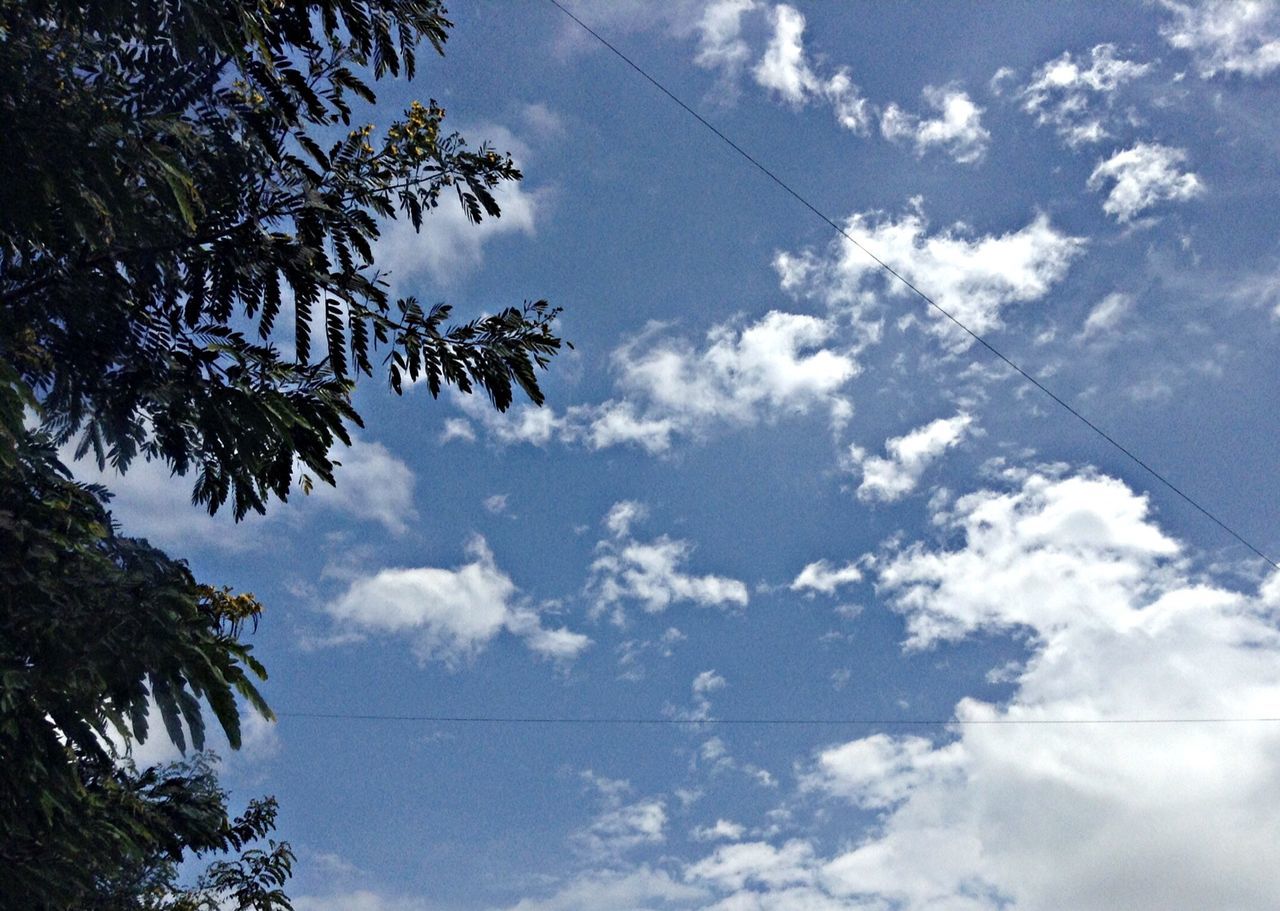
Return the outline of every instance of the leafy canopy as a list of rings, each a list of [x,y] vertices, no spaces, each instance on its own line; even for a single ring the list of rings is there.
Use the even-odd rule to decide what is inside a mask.
[[[345,423],[361,424],[350,400],[353,381],[381,363],[395,392],[421,379],[435,397],[445,385],[485,392],[499,411],[510,406],[516,387],[539,405],[544,398],[536,376],[562,344],[551,328],[558,311],[539,301],[452,326],[448,304],[425,308],[412,297],[392,301],[375,261],[381,220],[406,216],[419,229],[426,214],[453,196],[472,221],[499,216],[498,188],[522,176],[510,157],[446,131],[442,107],[416,103],[383,130],[354,123],[354,109],[376,100],[368,78],[413,74],[420,43],[441,52],[450,24],[437,0],[324,0],[320,2],[128,0],[0,0],[0,130],[8,178],[0,184],[0,351],[35,391],[58,443],[79,435],[77,451],[124,469],[137,454],[165,460],[177,473],[196,472],[193,498],[213,511],[229,500],[237,518],[289,493],[298,466],[331,484],[335,443],[350,443]]]
[[[137,771],[122,762],[122,746],[147,739],[149,706],[155,704],[170,738],[181,747],[204,748],[206,702],[232,747],[240,746],[239,698],[270,718],[272,714],[252,681],[267,674],[242,638],[246,624],[255,624],[262,607],[255,599],[197,583],[186,566],[142,541],[118,535],[105,508],[107,492],[76,483],[57,459],[51,439],[23,427],[24,410],[33,405],[13,371],[0,362],[0,792],[0,907],[53,908],[82,906],[92,896],[120,893],[125,873],[171,876],[184,852],[237,850],[250,838],[237,836],[209,768]]]
[[[440,0],[0,0],[0,403],[0,870],[0,908],[281,909],[293,857],[286,844],[260,844],[275,824],[274,801],[258,801],[233,820],[211,767],[200,761],[138,771],[127,759],[129,745],[149,736],[149,706],[156,706],[167,734],[180,747],[204,748],[206,710],[238,747],[241,704],[272,717],[255,683],[267,675],[244,640],[262,609],[254,597],[196,581],[186,564],[115,528],[104,489],[77,483],[58,456],[64,443],[124,471],[139,454],[194,476],[193,499],[213,512],[228,503],[237,518],[288,496],[299,469],[332,484],[335,448],[361,420],[351,404],[355,380],[383,372],[394,392],[420,380],[435,397],[447,386],[484,394],[502,411],[518,392],[541,404],[538,375],[559,349],[554,309],[541,300],[454,324],[448,304],[425,308],[412,298],[392,299],[376,261],[380,225],[404,217],[420,230],[432,209],[457,202],[473,222],[500,216],[500,187],[522,176],[510,157],[446,131],[440,105],[415,103],[381,130],[357,121],[355,112],[375,103],[371,85],[384,76],[413,75],[420,45],[441,53],[450,25]],[[227,852],[193,888],[177,886],[177,865],[184,856]]]

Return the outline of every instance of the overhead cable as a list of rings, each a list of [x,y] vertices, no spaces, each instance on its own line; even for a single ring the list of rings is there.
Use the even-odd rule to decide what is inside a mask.
[[[1177,717],[1019,718],[885,718],[881,717],[809,718],[764,717],[760,718],[700,718],[620,716],[521,716],[363,713],[296,711],[279,711],[277,717],[284,719],[432,723],[457,725],[606,726],[898,726],[930,727],[1023,726],[1158,725],[1280,723],[1280,717],[1260,716]]]

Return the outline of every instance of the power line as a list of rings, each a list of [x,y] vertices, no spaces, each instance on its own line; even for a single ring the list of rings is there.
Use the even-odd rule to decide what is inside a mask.
[[[981,335],[970,328],[854,237],[841,226],[733,140],[672,92],[624,53],[579,18],[558,0],[547,0],[555,7],[726,144],[783,190],[872,260],[881,268],[996,357],[1154,478],[1275,569],[1280,569],[1278,563],[1191,496],[1021,367]]]
[[[909,726],[920,727],[947,726],[966,727],[989,726],[1060,726],[1279,723],[1280,717],[1261,716],[1243,717],[1131,717],[1109,718],[1016,718],[969,719],[879,718],[712,718],[702,719],[659,717],[599,717],[392,714],[329,712],[283,711],[276,713],[279,718],[290,719],[428,723],[471,725],[492,724],[542,726],[786,726]]]

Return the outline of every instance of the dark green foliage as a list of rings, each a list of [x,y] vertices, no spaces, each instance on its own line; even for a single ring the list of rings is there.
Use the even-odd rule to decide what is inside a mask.
[[[139,772],[130,764],[117,768],[104,793],[115,799],[108,812],[126,809],[133,822],[131,843],[136,850],[124,855],[100,855],[73,872],[69,881],[90,884],[74,900],[73,906],[86,911],[240,911],[289,911],[293,907],[283,890],[295,860],[291,847],[268,838],[275,826],[278,805],[273,798],[251,801],[243,814],[233,819],[228,816],[227,795],[219,789],[207,756],[198,755],[189,760]],[[184,858],[218,856],[192,885],[181,883],[178,865]]]
[[[420,379],[434,397],[446,386],[485,393],[498,410],[509,408],[517,389],[537,404],[544,400],[536,376],[562,344],[552,329],[558,311],[541,300],[451,326],[451,307],[393,299],[375,261],[380,223],[400,216],[429,231],[429,212],[443,203],[461,205],[470,221],[500,216],[497,188],[522,177],[510,157],[443,131],[444,109],[416,103],[382,129],[353,122],[382,76],[412,75],[420,45],[442,51],[450,24],[439,0],[0,0],[0,488],[0,909],[282,909],[293,857],[286,843],[262,842],[275,824],[275,801],[256,802],[235,821],[205,762],[138,771],[127,759],[127,745],[146,739],[152,703],[175,744],[203,749],[205,714],[215,718],[233,748],[239,746],[241,705],[271,716],[252,680],[266,675],[243,640],[262,608],[253,597],[197,583],[186,564],[113,527],[106,490],[76,483],[56,454],[67,441],[124,471],[139,454],[194,478],[193,499],[213,512],[228,503],[237,519],[288,495],[299,472],[333,483],[334,449],[361,420],[350,402],[356,379],[384,372],[393,391]],[[176,865],[193,854],[213,861],[195,887],[179,886]]]
[[[196,776],[149,769],[139,774],[123,763],[118,744],[146,740],[148,701],[157,705],[171,739],[186,747],[185,727],[196,750],[204,747],[202,701],[209,706],[233,747],[239,745],[238,697],[271,717],[250,677],[266,678],[242,637],[244,623],[255,623],[261,607],[253,598],[197,584],[187,567],[141,541],[116,535],[104,505],[106,492],[71,481],[46,435],[23,428],[24,386],[0,363],[0,588],[0,868],[0,903],[4,907],[72,907],[88,901],[118,871],[162,855],[177,862],[185,851],[216,851],[232,845],[223,799],[206,767]]]
[[[124,468],[137,454],[164,460],[179,473],[195,471],[194,499],[213,511],[230,499],[236,516],[264,508],[268,496],[287,497],[298,466],[331,483],[331,449],[359,419],[349,403],[353,379],[385,362],[392,389],[423,376],[434,396],[444,385],[483,390],[500,411],[510,406],[514,387],[541,404],[536,373],[560,347],[551,327],[557,311],[540,301],[452,327],[447,304],[425,311],[412,299],[392,301],[374,261],[379,219],[405,217],[421,228],[425,214],[453,195],[472,221],[500,215],[495,188],[521,177],[510,157],[443,132],[444,110],[416,103],[383,131],[352,125],[353,108],[375,98],[365,78],[414,71],[416,48],[424,40],[439,51],[450,25],[439,2],[332,0],[315,3],[223,2],[0,2],[0,151],[7,177],[0,185],[0,351],[36,392],[59,441],[80,434],[78,451]]]

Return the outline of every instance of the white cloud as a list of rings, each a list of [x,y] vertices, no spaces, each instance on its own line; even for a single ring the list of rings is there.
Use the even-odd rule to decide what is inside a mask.
[[[750,886],[763,888],[771,891],[790,886],[810,884],[814,879],[813,848],[809,843],[798,839],[787,842],[779,848],[764,842],[746,842],[719,846],[712,855],[689,866],[686,870],[686,877],[691,880],[707,882],[722,890],[731,891],[745,890]]]
[[[379,443],[353,436],[351,447],[336,446],[330,455],[340,463],[335,469],[336,488],[317,480],[309,496],[296,487],[288,503],[270,502],[265,516],[250,512],[239,524],[233,520],[230,507],[225,505],[215,517],[190,501],[195,476],[174,476],[163,462],[136,459],[123,476],[110,467],[101,471],[90,457],[78,462],[71,459],[74,447],[67,444],[59,454],[81,482],[102,484],[114,494],[109,507],[126,535],[146,538],[156,545],[183,553],[194,547],[236,552],[260,546],[265,533],[283,523],[297,524],[305,520],[309,508],[318,508],[359,520],[377,522],[394,534],[404,534],[417,517],[414,501],[414,475],[407,465]]]
[[[698,52],[694,61],[699,67],[721,70],[727,80],[735,80],[750,57],[750,49],[741,36],[743,15],[758,7],[756,0],[714,0],[706,5],[696,27],[699,38]]]
[[[432,906],[426,901],[418,897],[396,896],[387,895],[369,890],[358,890],[349,892],[334,893],[326,895],[303,895],[292,898],[292,903],[296,911],[430,911]]]
[[[492,553],[483,537],[475,536],[468,542],[467,552],[473,561],[454,569],[428,567],[387,569],[354,580],[345,592],[325,608],[340,627],[355,632],[405,635],[412,639],[414,651],[422,662],[437,658],[451,664],[473,657],[503,630],[523,638],[527,647],[543,657],[570,661],[590,644],[588,637],[563,629],[545,629],[537,612],[519,603],[516,584],[497,567]]]
[[[890,502],[901,498],[915,489],[928,466],[945,452],[960,443],[973,424],[973,418],[965,412],[950,418],[935,420],[900,437],[891,438],[885,442],[886,457],[870,456],[858,447],[851,447],[850,454],[854,465],[860,468],[863,476],[857,491],[858,498],[865,501],[874,500]]]
[[[1236,279],[1229,291],[1229,298],[1249,306],[1262,307],[1270,307],[1274,318],[1280,319],[1280,271],[1272,270],[1252,273]]]
[[[823,882],[836,895],[897,901],[906,909],[940,907],[969,895],[973,908],[1096,909],[1146,907],[1177,911],[1211,907],[1270,908],[1280,876],[1268,859],[1280,829],[1280,785],[1275,762],[1280,732],[1273,724],[1185,725],[965,726],[951,744],[935,747],[922,738],[876,735],[821,752],[809,783],[861,805],[888,809],[877,832],[823,866]],[[955,549],[908,548],[886,560],[880,577],[895,606],[907,616],[912,643],[925,644],[984,630],[1030,629],[1034,654],[1016,678],[1017,692],[1003,709],[968,699],[957,708],[962,719],[1016,719],[1245,716],[1266,713],[1280,694],[1280,638],[1272,605],[1186,577],[1176,561],[1180,548],[1151,521],[1146,500],[1115,480],[1091,475],[1059,477],[1036,473],[1012,491],[984,491],[961,499],[946,524],[964,539]]]
[[[1109,182],[1114,182],[1103,206],[1105,212],[1124,224],[1161,202],[1189,200],[1204,193],[1204,187],[1196,174],[1179,170],[1187,157],[1186,151],[1158,144],[1140,143],[1131,148],[1118,152],[1095,168],[1088,181],[1089,190],[1098,190]]]
[[[614,356],[620,385],[628,400],[643,403],[645,414],[652,420],[668,420],[692,433],[716,421],[747,426],[788,413],[804,413],[819,405],[831,405],[839,390],[860,370],[851,355],[822,347],[836,331],[833,322],[813,316],[772,311],[741,330],[730,324],[722,324],[708,332],[705,348],[698,350],[678,339],[647,335],[621,346]]]
[[[1001,66],[993,75],[989,81],[988,86],[991,93],[998,97],[1003,95],[1007,85],[1011,83],[1017,77],[1017,72],[1013,68],[1006,66]]]
[[[485,218],[477,224],[470,222],[455,196],[446,188],[442,194],[439,207],[425,214],[421,232],[415,231],[407,215],[383,224],[374,248],[375,260],[389,282],[393,294],[401,296],[428,294],[433,284],[450,288],[475,271],[484,262],[484,248],[497,238],[510,235],[534,236],[538,220],[550,201],[550,191],[546,188],[529,189],[523,182],[507,181],[495,187],[494,194],[501,209],[501,218]],[[467,126],[464,132],[472,142],[488,141],[500,154],[510,152],[519,163],[529,158],[529,148],[505,127],[489,124]]]
[[[624,537],[629,536],[632,524],[647,517],[648,511],[645,505],[636,501],[617,501],[609,510],[604,521],[606,527],[614,537]]]
[[[707,890],[700,886],[678,881],[666,871],[640,866],[633,869],[621,870],[606,869],[586,872],[562,886],[550,897],[543,899],[522,899],[508,911],[600,911],[604,909],[627,909],[655,911],[659,909],[684,908],[709,898]]]
[[[318,504],[351,517],[380,523],[394,534],[402,534],[409,530],[409,523],[417,518],[414,502],[414,475],[407,465],[388,451],[381,443],[354,438],[350,449],[336,451],[334,455],[342,464],[335,469],[335,486],[316,483],[309,498]]]
[[[848,799],[862,808],[883,809],[897,804],[928,783],[956,774],[959,756],[955,748],[935,749],[931,740],[923,737],[876,734],[819,751],[813,768],[802,780],[803,790],[819,790]]]
[[[693,700],[693,706],[691,710],[675,712],[675,717],[687,720],[706,720],[710,718],[712,705],[711,695],[727,686],[727,680],[713,670],[708,670],[700,673],[695,677],[691,685],[691,689]]]
[[[483,505],[486,511],[493,515],[501,515],[508,511],[508,495],[504,494],[494,494],[484,498]]]
[[[1272,0],[1206,0],[1196,3],[1161,0],[1163,6],[1173,14],[1174,20],[1161,28],[1161,34],[1170,45],[1191,54],[1203,79],[1221,73],[1260,78],[1280,67],[1280,4]]]
[[[1130,312],[1134,303],[1133,295],[1122,292],[1113,292],[1105,297],[1090,311],[1083,325],[1079,337],[1085,339],[1109,332]]]
[[[1280,870],[1271,860],[1280,832],[1280,728],[1273,724],[972,724],[931,737],[880,733],[823,748],[798,769],[801,793],[856,807],[857,828],[832,856],[821,856],[812,841],[730,843],[685,867],[685,879],[714,891],[717,908],[945,911],[1109,911],[1118,907],[1192,911],[1208,907],[1263,911],[1274,906]],[[874,562],[878,585],[891,606],[907,618],[909,647],[932,646],[978,633],[1028,633],[1029,658],[1004,676],[1015,688],[1002,706],[964,698],[955,709],[962,722],[1029,722],[1080,719],[1267,717],[1280,697],[1280,574],[1270,576],[1254,597],[1190,576],[1179,546],[1152,521],[1147,500],[1116,480],[1090,473],[1009,472],[1010,488],[972,493],[934,516],[947,545],[890,545]]]
[[[1033,74],[1031,82],[1019,93],[1025,111],[1036,116],[1037,124],[1053,126],[1071,148],[1107,138],[1106,116],[1115,92],[1122,84],[1140,77],[1150,70],[1150,64],[1141,64],[1117,57],[1117,49],[1112,44],[1099,44],[1090,51],[1089,66],[1085,66],[1068,52],[1042,66]]]
[[[928,86],[923,91],[924,100],[930,107],[939,112],[939,116],[928,119],[906,112],[895,104],[890,104],[883,113],[881,119],[882,136],[892,141],[906,140],[914,144],[917,155],[921,156],[935,147],[943,150],[958,163],[977,163],[984,155],[991,135],[981,124],[982,109],[975,105],[966,93],[953,86]]]
[[[674,437],[684,426],[672,415],[648,417],[641,414],[637,405],[629,401],[610,400],[599,406],[571,409],[571,415],[584,421],[579,435],[591,449],[602,449],[620,445],[637,445],[651,454],[665,453],[671,448]]]
[[[720,737],[713,736],[708,738],[700,745],[692,767],[700,767],[708,770],[711,775],[719,775],[732,772],[739,773],[754,784],[766,788],[777,788],[777,780],[769,771],[751,763],[741,761],[732,756],[726,742]],[[711,720],[709,700],[704,697],[695,697],[695,704],[692,710],[675,713],[674,717],[684,720],[697,721]]]
[[[620,806],[624,796],[632,790],[630,782],[625,779],[612,779],[589,768],[581,771],[578,776],[590,789],[594,790],[605,805],[612,807]]]
[[[721,840],[732,841],[740,840],[746,832],[745,827],[740,824],[724,819],[718,819],[713,825],[696,827],[690,833],[690,837],[696,841],[717,841]]]
[[[825,79],[816,74],[808,61],[803,44],[805,18],[796,8],[780,3],[773,9],[773,35],[767,48],[754,70],[755,81],[793,106],[800,107],[818,98],[832,105],[838,123],[846,129],[860,134],[867,133],[871,115],[870,107],[851,78],[847,70],[842,67]]]
[[[860,370],[851,352],[825,346],[836,333],[836,322],[812,316],[774,311],[744,327],[733,321],[713,327],[701,349],[656,327],[621,345],[612,355],[620,396],[597,405],[575,405],[558,414],[550,407],[517,406],[504,415],[469,397],[458,397],[458,404],[498,442],[546,445],[553,441],[581,443],[593,449],[632,443],[655,455],[669,451],[676,436],[701,438],[718,426],[750,426],[824,407],[834,419],[847,414],[848,405],[839,392]]]
[[[929,554],[918,544],[883,562],[878,571],[879,585],[898,594],[897,602],[908,615],[908,644],[919,647],[959,638],[980,629],[1026,625],[1041,632],[1065,625],[1087,625],[1095,614],[1098,622],[1116,626],[1135,615],[1129,597],[1158,559],[1176,555],[1179,546],[1149,521],[1147,499],[1132,494],[1121,481],[1099,476],[1081,475],[1060,479],[1036,473],[1025,480],[1020,490],[1007,493],[984,491],[958,499],[950,525],[965,534],[966,547],[953,552]],[[1060,582],[1050,586],[1046,573]]]
[[[831,595],[840,587],[860,581],[864,577],[854,562],[838,568],[825,560],[818,560],[805,566],[789,586],[792,591],[808,591]]]
[[[205,739],[204,749],[216,754],[220,768],[244,769],[270,760],[279,753],[281,742],[276,723],[265,718],[250,706],[239,702],[240,732],[241,741],[239,749],[232,749],[220,724],[207,705],[201,705]],[[169,737],[158,706],[149,698],[147,704],[148,737],[142,742],[132,741],[128,743],[112,728],[108,728],[108,742],[122,754],[126,752],[139,769],[179,761],[184,754]],[[187,754],[191,754],[195,747],[186,721],[179,721],[186,739]]]
[[[977,334],[983,334],[1002,326],[1002,311],[1011,304],[1041,300],[1065,275],[1071,263],[1084,247],[1084,240],[1066,235],[1056,230],[1042,213],[1021,229],[1000,235],[975,236],[963,223],[932,233],[916,199],[912,210],[895,219],[875,211],[854,214],[846,221],[847,232]],[[880,287],[894,297],[914,297],[911,291],[890,276],[863,251],[845,240],[833,244],[825,256],[809,251],[777,254],[775,264],[785,290],[818,298],[830,306],[862,313],[876,300],[867,287]],[[973,341],[929,307],[934,331],[956,348],[966,347]]]
[[[725,678],[712,670],[707,670],[698,674],[690,686],[695,697],[704,697],[727,686]]]
[[[473,443],[477,440],[474,429],[468,419],[456,418],[446,418],[439,442],[443,444],[455,440]]]
[[[159,461],[134,460],[125,474],[120,476],[113,468],[99,469],[91,454],[79,463],[73,460],[74,445],[68,444],[58,454],[80,482],[101,484],[114,494],[109,507],[123,535],[148,539],[152,544],[182,554],[194,547],[238,551],[253,547],[270,518],[251,513],[240,523],[235,523],[229,509],[224,508],[215,516],[210,516],[205,508],[193,505],[190,498],[195,478],[173,475],[165,464]],[[280,504],[275,504],[275,513],[281,509]]]
[[[797,9],[780,3],[774,9],[772,14],[774,33],[767,50],[755,69],[755,78],[760,85],[776,93],[785,100],[797,106],[804,104],[817,86],[817,80],[808,63],[803,46],[804,17]]]
[[[576,842],[585,853],[598,858],[615,857],[635,848],[646,845],[659,844],[665,841],[665,829],[667,816],[663,800],[651,799],[604,810],[589,827],[577,833]]]
[[[633,503],[616,503],[606,520],[612,532],[611,538],[597,542],[598,556],[592,564],[587,588],[593,599],[593,615],[610,612],[616,622],[623,622],[622,605],[629,601],[639,602],[645,611],[655,613],[663,611],[673,603],[688,602],[703,606],[733,607],[747,605],[749,597],[745,584],[739,580],[713,575],[691,575],[681,571],[693,549],[689,542],[662,536],[647,542],[636,541],[631,535],[630,523],[638,514]],[[619,517],[628,514],[625,520]]]
[[[688,638],[682,631],[674,627],[668,627],[657,639],[628,639],[620,643],[615,650],[619,657],[617,663],[618,672],[617,679],[632,682],[637,682],[646,676],[646,668],[643,662],[644,655],[651,652],[660,658],[669,659],[674,655],[674,647]]]
[[[520,117],[525,127],[533,134],[541,139],[548,139],[562,135],[566,128],[564,117],[541,101],[527,104],[521,107]]]
[[[649,798],[625,804],[623,798],[631,789],[630,783],[624,780],[606,778],[587,768],[580,776],[598,795],[602,809],[590,825],[574,833],[572,840],[580,851],[597,860],[618,857],[635,848],[664,842],[667,817],[664,801],[658,798]]]
[[[453,397],[456,404],[476,423],[484,427],[492,439],[503,444],[525,443],[537,446],[546,446],[552,442],[576,434],[572,423],[564,416],[558,416],[553,407],[527,404],[516,405],[504,413],[497,412],[483,396],[458,394]]]

